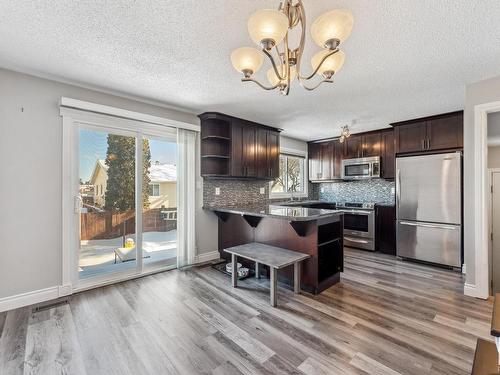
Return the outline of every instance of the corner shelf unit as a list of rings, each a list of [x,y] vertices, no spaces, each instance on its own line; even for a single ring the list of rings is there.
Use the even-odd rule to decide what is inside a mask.
[[[229,119],[215,118],[205,118],[201,130],[201,174],[204,176],[209,176],[213,175],[218,176],[230,176],[230,162],[231,140],[231,123]]]

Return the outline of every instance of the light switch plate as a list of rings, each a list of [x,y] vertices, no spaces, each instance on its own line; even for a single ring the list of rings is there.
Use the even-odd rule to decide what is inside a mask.
[[[221,191],[220,192],[220,187],[216,187],[215,190],[215,195],[219,196]]]
[[[260,190],[260,194],[264,195],[265,193],[265,187],[261,187]]]
[[[395,193],[395,189],[393,186],[391,189],[391,194],[394,195]]]
[[[324,187],[321,187],[320,190],[321,193],[324,193]]]

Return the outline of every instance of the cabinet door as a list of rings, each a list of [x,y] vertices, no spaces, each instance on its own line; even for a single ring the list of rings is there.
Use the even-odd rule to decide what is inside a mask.
[[[418,122],[402,125],[395,126],[396,146],[396,153],[410,152],[414,152],[423,151],[425,148],[426,131],[427,121]]]
[[[252,125],[244,125],[242,133],[243,143],[243,159],[244,175],[247,177],[257,177],[256,146],[256,127]]]
[[[394,130],[381,132],[381,143],[382,147],[381,158],[381,177],[387,179],[391,179],[395,178],[395,160],[394,137]]]
[[[267,176],[271,179],[275,179],[279,177],[279,167],[280,145],[280,136],[278,132],[272,131],[267,131],[267,155],[268,169],[269,171]]]
[[[394,205],[384,205],[380,206],[378,204],[375,208],[376,221],[376,239],[375,243],[376,247],[376,251],[392,255],[396,255],[396,210]]]
[[[321,157],[321,180],[331,180],[333,173],[333,155],[334,151],[333,146],[333,141],[321,143],[320,149]]]
[[[433,150],[463,148],[463,113],[458,113],[453,115],[434,119],[428,121],[427,128],[428,149]]]
[[[381,156],[381,136],[380,132],[373,133],[367,134],[362,137],[362,157]]]
[[[319,148],[322,146],[318,143],[309,143],[308,146],[309,171],[309,180],[313,181],[317,181],[321,179],[321,149]]]
[[[343,155],[343,151],[344,145],[337,140],[333,141],[333,165],[332,178],[335,179],[340,179],[341,177],[341,172]]]
[[[362,157],[362,136],[352,135],[344,141],[344,159],[358,158]]]
[[[268,178],[269,176],[268,148],[268,131],[262,128],[258,128],[256,134],[256,157],[257,177],[262,178]]]
[[[231,139],[231,171],[230,175],[234,177],[244,177],[243,150],[243,125],[241,121],[237,120],[232,120]]]

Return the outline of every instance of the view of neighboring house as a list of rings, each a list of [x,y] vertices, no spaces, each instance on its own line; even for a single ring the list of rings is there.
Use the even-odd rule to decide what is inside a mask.
[[[94,201],[93,203],[95,206],[102,207],[104,206],[105,198],[105,194],[107,183],[107,177],[108,179],[107,173],[108,167],[105,163],[105,160],[99,159],[96,162],[94,169],[92,173],[90,181],[90,185],[94,186]]]
[[[158,162],[154,162],[151,166],[149,170],[150,185],[149,190],[149,200],[151,209],[164,207],[169,208],[177,206],[177,195],[176,188],[177,174],[176,165],[172,164],[161,164]]]
[[[150,208],[172,208],[177,206],[176,185],[177,176],[176,171],[176,165],[172,164],[162,164],[156,160],[151,166],[149,170],[150,185],[149,186],[149,196]],[[99,159],[96,163],[90,179],[90,185],[94,187],[93,191],[94,197],[93,205],[100,207],[104,207],[108,175],[107,174],[108,168],[105,163],[105,160]]]

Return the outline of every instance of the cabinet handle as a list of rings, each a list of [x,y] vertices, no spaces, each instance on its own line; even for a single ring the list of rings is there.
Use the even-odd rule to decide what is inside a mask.
[[[423,139],[421,141],[421,149],[424,150],[426,149],[426,141],[427,140]]]
[[[430,150],[431,149],[430,144],[430,139],[427,139],[427,150]]]

